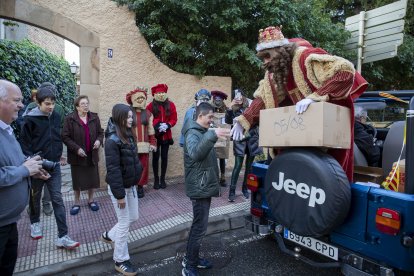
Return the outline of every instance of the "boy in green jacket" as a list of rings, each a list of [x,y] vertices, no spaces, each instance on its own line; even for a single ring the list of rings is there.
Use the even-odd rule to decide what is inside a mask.
[[[207,229],[210,206],[212,197],[220,196],[219,173],[214,145],[219,137],[225,138],[230,136],[230,132],[228,129],[218,128],[208,130],[213,119],[214,108],[208,103],[204,102],[199,104],[196,109],[196,121],[188,120],[184,126],[182,132],[184,136],[184,158],[186,194],[191,199],[193,208],[193,220],[188,240],[186,257],[184,257],[182,264],[183,266],[182,275],[198,275],[198,268],[211,268],[212,264],[208,261],[199,257],[200,246]]]

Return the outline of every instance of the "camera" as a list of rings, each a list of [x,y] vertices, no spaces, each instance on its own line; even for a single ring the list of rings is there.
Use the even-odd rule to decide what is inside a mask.
[[[59,163],[60,162],[55,162],[42,158],[42,168],[47,171],[50,172],[54,170],[55,168]],[[41,156],[42,151],[41,153],[41,151],[29,156],[28,160],[29,159],[32,158],[38,155]]]
[[[45,159],[43,159],[42,162],[42,168],[46,170],[47,171],[53,171],[59,162],[55,162]]]

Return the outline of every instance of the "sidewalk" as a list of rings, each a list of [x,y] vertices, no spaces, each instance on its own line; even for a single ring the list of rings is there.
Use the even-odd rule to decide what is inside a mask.
[[[101,209],[96,212],[91,211],[87,205],[87,194],[82,192],[81,201],[81,212],[74,217],[69,214],[70,208],[73,204],[73,193],[71,185],[70,167],[65,165],[62,169],[62,192],[66,210],[67,223],[69,228],[69,236],[82,244],[80,247],[72,251],[57,249],[54,243],[57,236],[57,228],[54,216],[45,216],[42,212],[41,220],[43,227],[43,238],[39,240],[32,240],[30,236],[30,222],[27,212],[22,212],[22,218],[18,221],[19,240],[18,257],[14,271],[16,275],[40,275],[55,272],[60,269],[84,265],[87,262],[98,261],[103,258],[109,258],[112,254],[112,247],[100,241],[101,233],[111,228],[117,221],[113,206],[106,189],[99,189],[94,196]],[[167,179],[168,185],[166,189],[155,190],[150,186],[145,187],[145,197],[139,200],[139,220],[131,225],[129,239],[131,252],[135,251],[149,242],[161,243],[166,241],[165,238],[176,236],[181,239],[192,220],[192,207],[191,202],[185,194],[183,176]],[[222,197],[213,199],[210,214],[210,222],[214,223],[222,218],[237,212],[242,214],[246,213],[250,205],[249,200],[245,200],[241,193],[239,184],[235,203],[228,203],[228,188],[222,188]]]

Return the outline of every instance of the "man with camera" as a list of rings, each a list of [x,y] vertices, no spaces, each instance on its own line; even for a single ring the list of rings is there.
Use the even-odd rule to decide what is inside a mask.
[[[53,208],[58,230],[58,237],[55,243],[58,248],[73,249],[77,247],[81,244],[73,240],[67,235],[68,231],[66,220],[66,213],[61,191],[61,174],[60,163],[62,155],[63,147],[61,136],[61,118],[58,112],[54,111],[56,95],[56,88],[50,84],[39,86],[36,98],[38,106],[26,114],[20,136],[20,140],[24,155],[31,156],[37,152],[43,159],[42,167],[52,176],[48,180],[34,179],[32,181],[30,203],[31,238],[35,239],[39,239],[43,237],[42,228],[40,221],[40,202],[43,186],[46,185],[50,193]]]
[[[19,111],[23,108],[21,91],[17,85],[5,80],[0,80],[0,144],[2,144],[0,158],[0,208],[1,212],[0,219],[0,275],[12,275],[17,258],[18,240],[17,222],[20,217],[20,213],[25,209],[28,200],[30,185],[30,176],[41,178],[45,180],[49,177],[47,173],[41,169],[41,161],[39,155],[32,158],[26,158],[23,153],[20,146],[15,137],[10,124],[17,119]]]

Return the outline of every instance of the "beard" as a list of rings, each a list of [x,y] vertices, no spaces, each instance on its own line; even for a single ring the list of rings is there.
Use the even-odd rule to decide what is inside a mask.
[[[278,88],[282,91],[286,93],[286,88],[287,80],[289,73],[291,69],[293,55],[296,48],[297,48],[296,44],[292,43],[284,46],[268,49],[262,51],[258,53],[258,56],[263,58],[264,57],[271,58],[267,63],[263,64],[263,68],[269,72],[273,74],[273,78]]]

